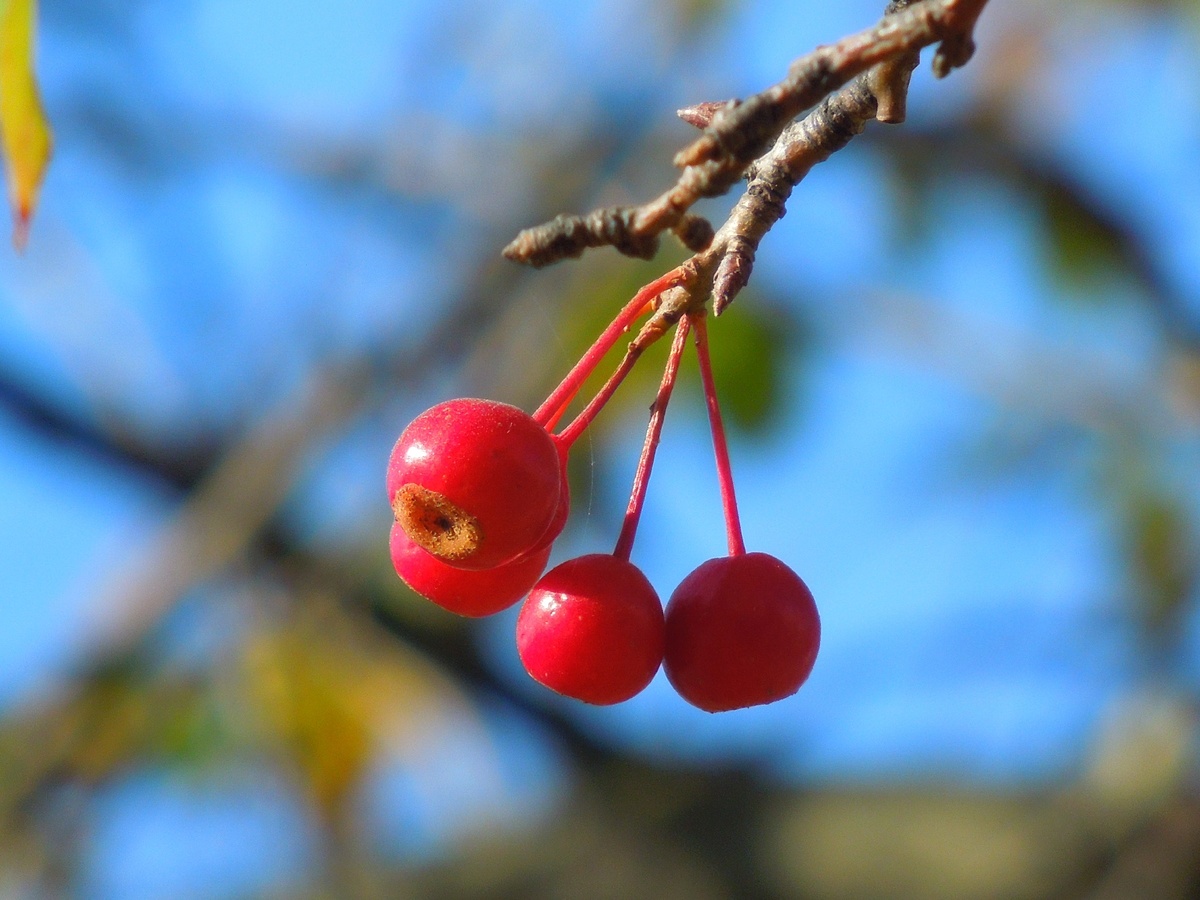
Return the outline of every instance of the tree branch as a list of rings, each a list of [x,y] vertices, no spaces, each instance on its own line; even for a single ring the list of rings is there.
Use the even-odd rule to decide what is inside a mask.
[[[746,100],[687,108],[680,115],[696,124],[706,119],[705,133],[677,155],[674,162],[684,170],[673,187],[644,206],[601,209],[586,216],[560,216],[546,224],[522,231],[504,250],[505,257],[537,267],[580,254],[587,248],[607,245],[633,256],[648,258],[656,251],[660,234],[674,229],[693,252],[702,252],[705,230],[688,211],[700,198],[724,195],[745,173],[748,167],[768,150],[797,115],[870,68],[882,64],[882,70],[865,89],[872,97],[881,96],[884,102],[875,104],[872,117],[882,108],[882,121],[902,121],[907,78],[920,48],[939,43],[933,70],[940,77],[969,60],[974,48],[972,34],[976,20],[988,0],[898,0],[889,5],[881,21],[869,29],[817,49],[792,63],[787,78]]]

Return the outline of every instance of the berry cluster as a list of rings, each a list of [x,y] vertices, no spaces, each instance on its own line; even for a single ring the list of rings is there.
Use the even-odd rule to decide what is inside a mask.
[[[397,573],[413,590],[446,609],[464,616],[492,615],[526,597],[518,618],[516,642],[524,667],[535,680],[566,696],[601,705],[623,702],[646,687],[662,664],[673,687],[690,703],[711,713],[769,703],[794,694],[812,671],[819,643],[820,625],[812,595],[799,576],[772,555],[745,552],[725,437],[713,381],[703,309],[681,313],[651,417],[621,532],[613,552],[572,558],[544,574],[552,545],[565,525],[570,505],[566,469],[569,451],[632,368],[644,345],[635,340],[618,368],[577,417],[559,432],[554,430],[586,378],[638,317],[653,307],[671,282],[666,276],[640,290],[533,416],[504,403],[475,399],[452,399],[423,412],[401,433],[388,462],[387,489],[395,517],[391,532],[391,554]],[[703,563],[680,583],[664,609],[651,583],[629,559],[666,411],[689,332],[694,335],[713,439],[729,545],[729,555]]]

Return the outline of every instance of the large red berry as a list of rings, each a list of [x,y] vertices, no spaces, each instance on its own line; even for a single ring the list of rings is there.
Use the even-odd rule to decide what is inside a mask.
[[[517,625],[517,647],[525,668],[534,679],[561,694],[593,704],[608,705],[629,699],[647,686],[662,663],[664,626],[662,606],[656,593],[642,572],[629,561],[607,554],[591,554],[564,562],[543,576],[522,606]]]
[[[488,569],[511,561],[534,550],[556,518],[561,494],[561,459],[553,438],[532,417],[515,407],[491,400],[459,399],[443,402],[422,413],[405,429],[393,449],[388,465],[387,486],[396,519],[415,544],[453,566],[470,569]]]
[[[687,702],[712,713],[774,702],[795,693],[811,672],[820,643],[820,623],[813,597],[801,579],[777,558],[763,553],[747,553],[707,561],[691,573],[674,592],[666,608],[665,671],[672,685]]]
[[[428,553],[413,542],[396,522],[391,528],[390,545],[391,557],[397,573],[410,588],[444,609],[462,616],[479,617],[491,615],[511,606],[528,594],[545,569],[551,551],[549,546],[509,563],[486,570],[468,570],[451,566]]]

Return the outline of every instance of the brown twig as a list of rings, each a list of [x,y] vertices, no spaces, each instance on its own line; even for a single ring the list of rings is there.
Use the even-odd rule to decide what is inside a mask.
[[[700,264],[713,271],[711,293],[714,314],[720,315],[748,282],[759,242],[785,213],[786,203],[794,187],[814,166],[845,146],[878,114],[879,102],[873,90],[877,77],[868,72],[825,100],[810,114],[784,131],[771,150],[751,166],[746,191],[734,207]],[[904,90],[888,90],[889,110],[903,109]]]
[[[785,79],[743,101],[697,104],[678,113],[688,122],[704,128],[704,134],[678,154],[674,162],[684,169],[674,186],[644,206],[601,209],[587,216],[561,216],[546,224],[522,231],[503,251],[507,258],[539,267],[567,257],[577,256],[589,247],[612,246],[626,254],[646,258],[657,250],[659,234],[674,229],[693,252],[711,254],[714,247],[700,241],[706,234],[689,211],[700,198],[724,195],[768,149],[796,116],[864,72],[878,66],[865,90],[873,99],[872,116],[891,123],[903,120],[908,76],[922,47],[939,43],[933,70],[940,77],[968,60],[974,48],[973,27],[987,0],[895,0],[875,26],[818,49],[793,62]]]
[[[706,277],[715,315],[720,315],[748,282],[759,242],[785,213],[787,201],[795,185],[816,165],[847,145],[874,118],[893,123],[903,121],[909,77],[917,62],[916,53],[902,55],[862,74],[844,88],[826,98],[807,117],[785,129],[771,149],[747,169],[748,187],[707,249],[689,261],[694,271]],[[701,118],[713,105],[703,105],[686,110],[694,118]],[[693,285],[703,283],[701,277],[692,278]]]

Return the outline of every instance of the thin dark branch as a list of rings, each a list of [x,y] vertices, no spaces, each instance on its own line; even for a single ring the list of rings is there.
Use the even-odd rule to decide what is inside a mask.
[[[78,416],[39,393],[13,372],[8,371],[0,359],[0,412],[38,436],[76,452],[81,452],[101,462],[135,472],[141,476],[149,475],[182,492],[196,485],[214,458],[215,447],[191,446],[186,451],[174,449],[169,453],[138,438],[133,432],[118,434],[111,428]]]

